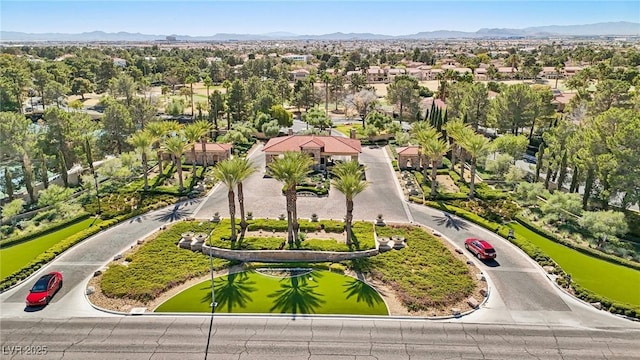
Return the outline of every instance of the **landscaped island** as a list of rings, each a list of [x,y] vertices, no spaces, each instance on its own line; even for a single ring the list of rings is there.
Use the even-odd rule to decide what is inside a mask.
[[[290,264],[238,263],[214,258],[216,298],[220,312],[239,312],[313,314],[337,314],[450,315],[453,307],[463,311],[471,309],[467,303],[470,296],[482,301],[481,291],[487,285],[476,279],[477,268],[467,265],[462,255],[457,254],[438,238],[418,226],[375,226],[371,223],[354,222],[354,238],[359,240],[348,247],[344,240],[344,223],[339,221],[300,221],[301,231],[307,231],[307,238],[293,248],[339,251],[355,251],[375,248],[374,236],[405,238],[406,247],[399,250],[390,250],[373,257],[334,263],[294,263]],[[90,284],[98,290],[88,298],[97,305],[125,312],[136,306],[163,312],[210,312],[211,284],[209,280],[209,260],[206,255],[179,247],[178,242],[186,232],[211,234],[214,245],[232,249],[236,248],[279,249],[291,251],[288,246],[282,247],[287,221],[281,220],[249,219],[247,233],[262,231],[263,236],[248,236],[233,243],[224,239],[230,231],[228,222],[224,219],[219,223],[192,221],[179,222],[153,236],[109,266],[103,274],[91,280]]]

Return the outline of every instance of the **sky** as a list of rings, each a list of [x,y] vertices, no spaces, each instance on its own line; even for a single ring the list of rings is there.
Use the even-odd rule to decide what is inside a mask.
[[[162,35],[172,34],[198,36],[213,35],[217,33],[262,34],[274,32],[287,32],[303,35],[313,35],[337,32],[365,32],[390,35],[403,35],[426,31],[443,30],[476,31],[481,28],[518,28],[549,25],[571,25],[613,21],[640,22],[640,1],[576,0],[544,1],[532,0],[468,1],[446,0],[380,1],[350,0],[336,1],[303,0],[297,1],[206,1],[174,0],[100,1],[88,0],[12,1],[0,0],[0,30],[36,33],[54,32],[63,33],[75,33],[95,31],[116,32],[133,32]]]

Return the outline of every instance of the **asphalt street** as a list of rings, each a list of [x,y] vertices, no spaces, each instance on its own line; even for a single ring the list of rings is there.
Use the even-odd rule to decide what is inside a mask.
[[[364,359],[368,360],[441,359],[561,359],[565,360],[614,359],[637,359],[640,352],[640,333],[636,331],[587,330],[562,327],[436,323],[423,320],[410,321],[326,318],[311,318],[219,317],[214,317],[208,358],[218,360],[236,359],[285,360],[313,359],[320,360]],[[66,320],[4,320],[0,332],[3,359],[39,358],[24,355],[25,350],[46,349],[45,359],[203,359],[207,341],[210,317],[154,317],[111,318],[99,320],[82,318]]]

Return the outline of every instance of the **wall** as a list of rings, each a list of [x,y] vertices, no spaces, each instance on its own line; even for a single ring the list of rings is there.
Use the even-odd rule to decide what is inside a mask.
[[[205,254],[211,254],[215,257],[231,260],[235,260],[243,262],[336,262],[379,255],[379,250],[373,249],[364,251],[348,252],[333,252],[321,251],[299,250],[231,250],[211,247],[204,245],[202,251]]]

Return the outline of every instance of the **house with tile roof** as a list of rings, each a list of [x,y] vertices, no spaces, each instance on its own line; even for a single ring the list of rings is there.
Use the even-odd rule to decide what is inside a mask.
[[[265,154],[265,162],[267,165],[280,156],[289,151],[297,151],[309,154],[314,160],[314,166],[322,168],[331,161],[332,156],[348,160],[357,160],[361,151],[361,144],[360,140],[355,139],[355,133],[351,138],[332,136],[306,135],[292,135],[273,138],[268,141],[262,150]]]
[[[200,142],[185,150],[185,157],[184,164],[188,164],[192,165],[194,162],[192,150],[195,145],[195,163],[198,165],[203,165],[205,156],[207,165],[212,165],[217,163],[217,162],[225,160],[231,157],[232,144],[226,143],[204,143],[204,150],[203,148],[203,144]]]

